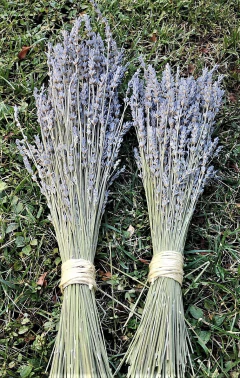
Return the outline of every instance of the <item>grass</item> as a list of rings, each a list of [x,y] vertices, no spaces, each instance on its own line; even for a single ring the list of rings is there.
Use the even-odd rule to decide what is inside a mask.
[[[240,377],[240,286],[239,211],[240,207],[239,188],[240,127],[239,100],[239,58],[240,52],[239,1],[145,0],[133,1],[127,0],[113,1],[101,0],[100,7],[108,19],[119,46],[123,45],[130,63],[128,77],[132,74],[138,64],[138,54],[142,54],[148,62],[152,62],[160,73],[166,62],[180,66],[183,73],[197,75],[205,64],[209,66],[219,63],[219,71],[225,75],[224,84],[226,92],[225,101],[215,129],[223,149],[215,165],[219,172],[219,179],[206,189],[199,202],[190,226],[186,245],[185,278],[183,287],[186,316],[194,348],[193,363],[197,377]],[[47,82],[46,55],[46,44],[49,39],[57,42],[61,28],[70,28],[73,20],[80,12],[94,13],[88,1],[1,1],[0,45],[0,244],[0,377],[47,377],[46,369],[51,353],[58,323],[62,298],[58,285],[60,276],[60,259],[45,200],[36,186],[23,168],[23,164],[14,142],[21,135],[13,120],[13,105],[19,105],[21,121],[29,138],[39,132],[33,95],[33,89]],[[145,285],[151,253],[151,244],[146,202],[143,189],[133,158],[133,147],[137,145],[133,129],[126,137],[122,150],[122,159],[126,165],[126,172],[114,185],[101,227],[96,262],[100,290],[96,293],[110,360],[113,370],[118,366],[139,323],[146,295]],[[22,46],[33,46],[24,60],[17,59]],[[127,366],[123,365],[116,377],[126,377]],[[44,280],[42,274],[47,273]]]

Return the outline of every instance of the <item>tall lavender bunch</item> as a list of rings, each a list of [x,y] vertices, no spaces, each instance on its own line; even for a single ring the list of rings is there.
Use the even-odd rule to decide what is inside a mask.
[[[49,83],[48,90],[35,91],[38,119],[41,130],[41,136],[35,136],[35,143],[30,145],[25,136],[17,144],[27,170],[40,187],[47,200],[63,264],[78,259],[84,259],[83,264],[77,267],[87,284],[71,284],[65,287],[59,329],[54,350],[50,378],[100,377],[112,377],[108,361],[97,311],[93,286],[95,286],[93,264],[97,243],[100,223],[107,199],[109,186],[120,173],[118,157],[119,149],[124,135],[130,127],[130,123],[122,123],[126,107],[122,109],[119,102],[118,89],[123,77],[125,68],[122,64],[122,53],[118,49],[106,22],[105,27],[105,41],[100,35],[93,32],[88,17],[84,16],[76,20],[70,33],[63,31],[63,42],[55,46],[49,45],[48,52]]]
[[[138,71],[130,83],[132,93],[130,101],[133,119],[137,134],[139,147],[135,152],[136,159],[142,178],[147,200],[153,248],[153,259],[150,265],[149,276],[150,286],[141,322],[127,353],[127,360],[130,365],[128,377],[172,377],[184,378],[187,360],[190,359],[190,345],[185,322],[181,289],[184,246],[190,221],[192,216],[199,196],[203,191],[205,185],[215,174],[213,166],[209,165],[214,155],[218,153],[217,147],[218,139],[212,139],[215,117],[219,110],[222,100],[223,92],[220,88],[221,77],[216,81],[213,80],[213,70],[204,69],[201,76],[196,81],[193,77],[181,78],[178,70],[174,77],[168,64],[162,75],[162,80],[158,81],[155,70],[152,66],[144,67],[144,80],[139,79]]]

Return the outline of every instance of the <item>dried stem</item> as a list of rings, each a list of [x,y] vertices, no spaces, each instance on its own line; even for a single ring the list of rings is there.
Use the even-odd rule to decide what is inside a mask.
[[[216,153],[217,138],[212,141],[212,136],[215,116],[219,110],[223,94],[219,84],[221,78],[214,82],[213,77],[214,70],[210,71],[204,68],[202,75],[196,81],[193,77],[181,78],[178,71],[174,78],[169,65],[167,65],[159,82],[152,66],[144,67],[144,80],[139,79],[139,71],[135,74],[129,85],[132,90],[132,94],[130,102],[140,150],[135,151],[137,163],[141,173],[147,200],[154,255],[164,251],[174,251],[182,255],[190,221],[198,198],[208,180],[215,176],[214,168],[208,164]],[[126,357],[130,365],[128,377],[139,378],[152,377],[184,378],[187,359],[190,359],[189,341],[185,324],[180,284],[171,278],[158,277],[154,282],[148,292],[146,304],[140,325],[131,344]]]
[[[41,129],[41,139],[35,135],[35,145],[29,144],[26,138],[16,142],[23,157],[26,168],[40,187],[47,200],[63,263],[70,259],[84,259],[93,263],[95,255],[100,224],[109,192],[108,188],[116,177],[121,173],[122,169],[118,170],[118,154],[123,137],[131,125],[130,123],[122,123],[127,104],[121,109],[118,96],[118,88],[124,75],[125,68],[122,64],[122,52],[118,50],[107,23],[102,19],[105,25],[105,40],[92,31],[88,17],[84,15],[75,21],[71,33],[63,32],[63,43],[54,46],[49,45],[48,55],[49,81],[48,89],[35,94],[38,113],[38,119]],[[50,378],[100,377],[111,377],[111,372],[109,367],[96,306],[94,292],[85,286],[75,284],[65,289],[60,325],[55,347]]]

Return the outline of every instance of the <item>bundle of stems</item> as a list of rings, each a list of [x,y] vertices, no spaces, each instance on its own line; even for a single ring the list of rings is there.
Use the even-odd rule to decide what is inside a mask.
[[[17,142],[26,168],[40,187],[42,192],[46,197],[62,260],[62,277],[60,286],[64,294],[59,329],[53,353],[50,378],[105,377],[112,377],[107,356],[95,300],[95,270],[93,264],[97,243],[100,224],[109,192],[108,188],[116,177],[120,174],[118,153],[124,135],[130,127],[130,123],[124,123],[123,119],[126,107],[126,101],[122,108],[119,103],[118,90],[126,68],[122,63],[122,52],[118,49],[107,24],[104,19],[105,39],[92,30],[88,16],[84,15],[75,21],[71,32],[63,32],[63,42],[54,46],[50,45],[48,50],[49,84],[48,88],[35,93],[41,136],[35,136],[35,144],[30,144],[23,133],[23,140]]]
[[[139,148],[135,152],[136,159],[141,175],[146,195],[149,216],[153,250],[153,258],[149,267],[148,280],[151,284],[148,292],[143,314],[140,324],[127,352],[126,359],[129,364],[128,377],[140,378],[153,377],[171,378],[176,377],[183,378],[185,374],[187,362],[190,358],[191,346],[185,322],[181,287],[183,276],[183,252],[189,224],[195,208],[197,200],[208,180],[215,176],[214,166],[209,166],[210,161],[220,149],[216,149],[218,138],[212,139],[215,115],[218,113],[224,91],[220,89],[221,78],[213,80],[213,70],[203,69],[202,75],[196,79],[192,77],[184,78],[179,76],[179,69],[174,76],[168,64],[162,75],[161,82],[157,79],[155,70],[152,66],[144,67],[144,76],[142,80],[139,76],[139,71],[135,74],[130,83],[132,93],[130,101],[133,119],[138,139]]]

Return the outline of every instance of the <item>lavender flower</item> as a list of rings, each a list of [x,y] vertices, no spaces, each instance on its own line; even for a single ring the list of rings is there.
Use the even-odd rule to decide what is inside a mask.
[[[52,207],[58,216],[63,212],[68,215],[76,210],[75,203],[84,201],[84,207],[93,207],[92,212],[96,211],[95,207],[103,205],[106,191],[113,180],[120,172],[115,172],[115,164],[123,137],[130,127],[130,123],[123,124],[123,117],[127,104],[127,100],[122,110],[118,96],[118,88],[122,80],[126,68],[122,64],[122,51],[118,50],[107,25],[106,30],[107,41],[105,43],[99,34],[94,33],[91,28],[89,17],[85,15],[76,20],[71,32],[63,32],[63,43],[55,46],[49,45],[48,53],[49,85],[47,90],[43,88],[40,92],[35,91],[38,119],[41,129],[41,142],[39,136],[35,136],[35,145],[30,144],[24,139],[17,142],[18,148],[24,159],[24,163],[29,173],[36,178],[36,173],[31,164],[36,166],[38,173],[38,183],[47,198],[48,202],[52,201],[53,188],[58,184],[58,190],[54,189],[54,193],[57,197],[57,203],[61,202],[61,206]],[[80,34],[85,26],[86,39],[81,39]],[[80,181],[82,183],[81,194],[77,187]],[[68,190],[68,195],[62,190],[63,184]],[[84,218],[83,212],[78,217]],[[96,192],[99,199],[96,203]],[[97,225],[100,219],[98,214]],[[84,211],[80,205],[80,211]],[[83,221],[83,229],[86,223]]]
[[[196,81],[193,77],[183,78],[179,77],[179,72],[173,77],[169,64],[167,65],[163,73],[160,83],[152,66],[144,69],[144,81],[139,78],[139,74],[135,75],[130,83],[132,94],[130,101],[134,125],[136,129],[139,143],[139,152],[137,156],[137,163],[142,172],[147,197],[147,180],[151,179],[153,183],[152,191],[156,203],[162,203],[162,192],[159,188],[166,187],[170,188],[167,192],[169,206],[165,208],[165,212],[157,215],[162,219],[168,215],[170,208],[175,208],[175,193],[182,194],[188,196],[189,200],[184,196],[183,200],[175,214],[178,219],[182,219],[181,224],[175,223],[176,230],[180,228],[186,230],[198,197],[208,180],[214,176],[213,170],[207,167],[213,156],[217,146],[218,138],[211,140],[215,122],[215,117],[219,109],[224,91],[220,87],[221,76],[217,81],[212,80],[215,68],[209,71],[205,68],[202,74]],[[159,234],[159,227],[155,217],[153,227],[158,230],[158,244],[165,248],[169,241],[165,234]],[[182,217],[186,210],[190,210],[188,219]],[[179,246],[174,245],[175,249],[182,250],[182,241]],[[197,194],[192,202],[191,197],[193,193]]]
[[[138,147],[135,151],[136,161],[141,174],[146,194],[153,245],[153,255],[160,258],[166,253],[177,257],[177,262],[181,260],[189,224],[199,196],[207,183],[216,173],[210,163],[217,151],[218,138],[212,139],[215,117],[219,110],[224,92],[220,87],[221,77],[215,82],[213,78],[215,68],[211,70],[205,69],[197,80],[192,77],[184,78],[180,77],[179,69],[174,77],[168,64],[164,70],[161,81],[158,81],[154,68],[150,66],[144,66],[144,78],[140,80],[138,71],[134,76],[129,84],[130,99],[133,121],[138,136]],[[164,275],[160,273],[149,290],[141,322],[127,353],[127,360],[130,364],[128,377],[154,377],[183,378],[185,374],[186,363],[190,353],[186,326],[184,320],[184,313],[179,278],[173,278],[176,271],[182,273],[182,265],[173,266],[169,274],[169,260],[156,268],[166,269]]]
[[[125,99],[122,107],[117,94],[126,69],[122,63],[122,51],[118,50],[105,19],[100,18],[105,25],[105,40],[91,29],[89,17],[85,15],[76,20],[70,33],[63,31],[63,42],[53,47],[50,43],[48,50],[49,84],[47,89],[42,88],[41,92],[35,91],[38,119],[41,130],[41,137],[35,136],[35,144],[30,144],[25,137],[22,141],[17,141],[18,148],[23,158],[26,168],[40,187],[47,200],[56,234],[63,263],[70,259],[83,259],[93,262],[95,254],[100,223],[109,193],[109,187],[123,170],[118,168],[119,162],[117,158],[123,137],[132,124],[123,122],[124,114],[129,101]],[[64,298],[62,313],[50,377],[77,377],[90,376],[111,378],[111,373],[101,332],[94,296],[84,285],[70,285]],[[71,313],[71,321],[67,318]]]

